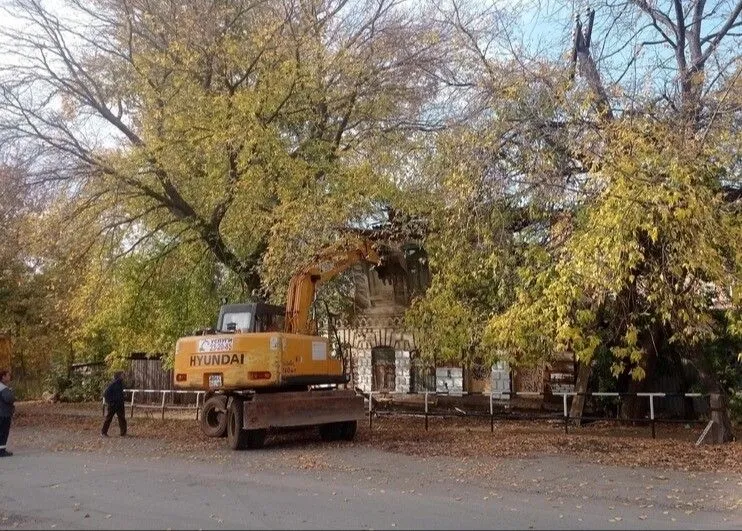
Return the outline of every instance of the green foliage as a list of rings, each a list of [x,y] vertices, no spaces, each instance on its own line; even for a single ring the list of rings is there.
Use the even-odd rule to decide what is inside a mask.
[[[613,371],[615,359],[612,353],[604,347],[599,347],[596,350],[593,358],[594,362],[588,389],[594,392],[619,392],[618,381]],[[594,396],[590,400],[598,415],[609,415],[615,417],[620,403],[620,399],[613,397]]]
[[[147,255],[139,253],[117,260],[103,276],[98,276],[93,269],[71,301],[70,309],[81,325],[73,331],[72,337],[78,361],[106,361],[112,369],[121,369],[132,352],[145,352],[153,354],[165,354],[165,366],[169,365],[176,339],[196,329],[214,325],[221,297],[230,298],[229,283],[215,281],[218,270],[211,260],[200,258],[185,247],[181,247],[159,260],[154,260]]]
[[[53,360],[66,356],[70,348],[65,333],[67,322],[66,315],[60,311],[60,300],[71,280],[59,269],[48,265],[36,251],[35,242],[35,230],[39,225],[40,212],[44,205],[31,191],[26,182],[29,176],[22,166],[0,164],[0,259],[0,333],[9,333],[12,343],[12,361],[13,385],[21,398],[38,398],[42,392],[41,383]]]
[[[717,377],[720,388],[732,399],[740,400],[737,394],[742,390],[742,363],[738,358],[738,354],[742,349],[742,337],[721,333],[712,339],[696,345],[699,354],[694,361],[700,365],[701,370],[707,370]],[[716,311],[713,316],[718,322],[720,330],[724,330],[724,326],[727,322],[727,318]],[[701,391],[708,391],[701,386]]]
[[[12,382],[12,387],[17,401],[35,400],[39,399],[47,388],[43,377],[38,376],[34,374],[32,377],[27,376]]]
[[[45,384],[46,390],[56,394],[62,402],[74,402],[97,401],[101,399],[103,390],[108,382],[109,376],[106,371],[94,368],[85,372],[70,371],[64,364],[56,364],[48,375]]]
[[[588,177],[592,195],[575,210],[573,225],[563,245],[544,255],[541,244],[534,245],[542,257],[520,268],[516,304],[492,319],[486,335],[492,345],[524,356],[573,350],[582,362],[591,360],[598,346],[606,346],[615,356],[614,375],[627,370],[638,380],[645,376],[640,363],[658,329],[670,329],[670,343],[693,344],[725,332],[714,327],[708,285],[726,293],[737,281],[739,264],[728,259],[739,255],[735,216],[725,209],[718,187],[724,171],[714,162],[717,156],[711,147],[687,141],[659,125],[640,122],[616,124],[605,137],[606,149]]]
[[[443,361],[484,360],[494,361],[503,355],[482,345],[482,332],[493,311],[502,310],[512,297],[515,256],[512,236],[507,233],[507,225],[513,220],[506,203],[498,199],[487,178],[491,162],[487,155],[481,155],[481,142],[489,139],[458,129],[440,137],[437,154],[425,163],[429,181],[423,189],[409,190],[405,207],[415,216],[427,218],[431,230],[425,242],[432,278],[430,287],[425,294],[414,301],[406,316],[407,324],[416,331],[416,339],[422,355]]]
[[[707,98],[662,109],[650,95],[621,93],[618,83],[607,97],[617,108],[613,122],[594,116],[595,97],[572,85],[562,62],[490,53],[513,45],[509,27],[501,47],[476,25],[487,20],[470,5],[452,10],[436,4],[436,17],[420,16],[421,7],[327,0],[288,6],[278,3],[194,2],[173,10],[146,3],[133,10],[125,1],[96,2],[77,27],[73,1],[63,20],[45,13],[43,2],[12,2],[27,22],[22,30],[5,28],[24,48],[10,48],[0,115],[1,138],[33,156],[34,190],[54,197],[50,204],[35,204],[23,177],[4,172],[0,198],[0,329],[13,329],[16,371],[37,378],[56,361],[103,361],[120,368],[131,351],[171,354],[176,337],[213,322],[221,297],[236,301],[261,296],[282,304],[290,275],[320,248],[344,238],[348,227],[366,226],[383,206],[392,206],[430,223],[425,245],[434,279],[428,292],[416,300],[406,316],[424,355],[447,361],[508,361],[515,365],[537,365],[567,350],[585,362],[598,357],[602,372],[644,378],[646,354],[674,346],[695,352],[721,338],[742,336],[742,225],[739,212],[723,196],[723,186],[739,187],[740,136],[737,112],[742,102],[738,64],[703,80],[719,79],[723,90],[681,90],[681,98]],[[347,310],[348,277],[326,286],[331,314]],[[709,287],[731,296],[724,326],[711,316]],[[712,350],[708,362],[723,375],[729,356]],[[691,123],[685,110],[698,107]],[[498,13],[498,32],[507,18]],[[630,100],[632,113],[620,112]]]
[[[341,238],[346,227],[364,221],[395,193],[394,176],[417,128],[426,126],[421,110],[434,96],[436,82],[424,80],[430,64],[438,60],[436,28],[415,22],[418,13],[396,4],[380,10],[372,3],[345,4],[331,0],[288,7],[279,3],[191,3],[175,10],[149,3],[132,10],[126,2],[97,2],[93,10],[70,2],[66,18],[60,20],[40,3],[14,2],[15,10],[29,25],[15,40],[29,44],[28,71],[17,75],[0,103],[13,108],[0,123],[19,142],[51,154],[33,163],[40,182],[54,174],[53,201],[36,231],[47,244],[36,250],[52,268],[76,282],[54,301],[65,320],[66,341],[78,360],[106,360],[116,366],[132,350],[170,353],[176,337],[212,322],[221,296],[233,301],[260,296],[282,303],[289,275],[318,249]],[[47,50],[61,61],[49,61],[30,50]],[[25,99],[27,93],[39,94],[38,105]],[[14,122],[18,116],[27,116],[34,124]],[[68,47],[63,43],[79,40],[80,46]]]

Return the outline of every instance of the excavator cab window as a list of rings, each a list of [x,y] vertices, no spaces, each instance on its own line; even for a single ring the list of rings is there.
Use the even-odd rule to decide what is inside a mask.
[[[235,304],[225,305],[221,307],[217,328],[217,332],[252,332],[254,327],[255,305],[253,302],[248,304]]]
[[[224,316],[222,332],[249,331],[252,317],[250,312],[239,312],[237,313],[225,313]]]
[[[251,302],[249,303],[228,304],[221,307],[217,328],[220,333],[239,332],[243,333],[264,332],[284,332],[285,310],[283,306],[272,305],[260,302]]]
[[[283,313],[276,313],[267,312],[256,314],[256,332],[284,332],[284,325],[285,317]]]

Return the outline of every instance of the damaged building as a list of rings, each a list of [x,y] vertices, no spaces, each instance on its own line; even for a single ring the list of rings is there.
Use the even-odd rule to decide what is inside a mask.
[[[344,346],[351,385],[366,392],[407,393],[433,392],[454,394],[471,393],[493,393],[507,398],[511,392],[547,393],[573,389],[574,379],[573,363],[571,358],[561,363],[525,370],[511,371],[507,363],[499,362],[493,366],[453,366],[424,359],[416,344],[415,333],[406,326],[404,315],[414,297],[424,292],[431,282],[426,252],[419,244],[411,242],[389,250],[383,278],[370,263],[357,263],[351,271],[354,288],[354,316],[348,320],[337,323],[339,339]]]

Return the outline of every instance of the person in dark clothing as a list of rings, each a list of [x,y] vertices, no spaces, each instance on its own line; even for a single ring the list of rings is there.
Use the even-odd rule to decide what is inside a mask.
[[[127,431],[127,425],[125,415],[125,402],[123,380],[123,372],[115,372],[113,381],[107,387],[104,392],[104,398],[107,405],[107,411],[101,432],[102,436],[107,437],[109,428],[114,415],[116,415],[118,420],[121,436],[125,436]]]
[[[7,442],[9,434],[11,422],[15,407],[14,405],[15,399],[12,389],[9,387],[10,379],[10,372],[6,370],[0,370],[0,457],[13,456],[12,452],[7,451]]]

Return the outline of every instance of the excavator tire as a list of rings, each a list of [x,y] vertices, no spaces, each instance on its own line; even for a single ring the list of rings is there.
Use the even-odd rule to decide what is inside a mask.
[[[247,435],[246,431],[242,429],[243,423],[243,400],[236,398],[232,400],[227,412],[227,441],[229,446],[234,450],[242,450],[246,448],[247,444]]]
[[[347,421],[342,423],[342,436],[341,438],[348,441],[352,441],[355,437],[357,429],[357,421],[353,420],[354,421]]]
[[[341,439],[343,436],[343,422],[334,422],[320,425],[319,428],[320,435],[323,441],[335,441]]]
[[[242,399],[236,398],[232,400],[228,409],[227,416],[227,441],[229,445],[233,450],[255,449],[261,448],[264,444],[266,434],[266,430],[262,429],[248,430],[243,429],[243,423],[244,405]]]
[[[345,421],[341,422],[338,422],[323,424],[319,426],[320,435],[323,441],[329,441],[346,440],[350,441],[354,439],[357,429],[357,421]]]
[[[227,410],[227,397],[222,395],[214,395],[207,399],[204,404],[201,412],[200,421],[201,428],[204,434],[209,437],[224,437],[227,433],[227,423],[228,419]]]

